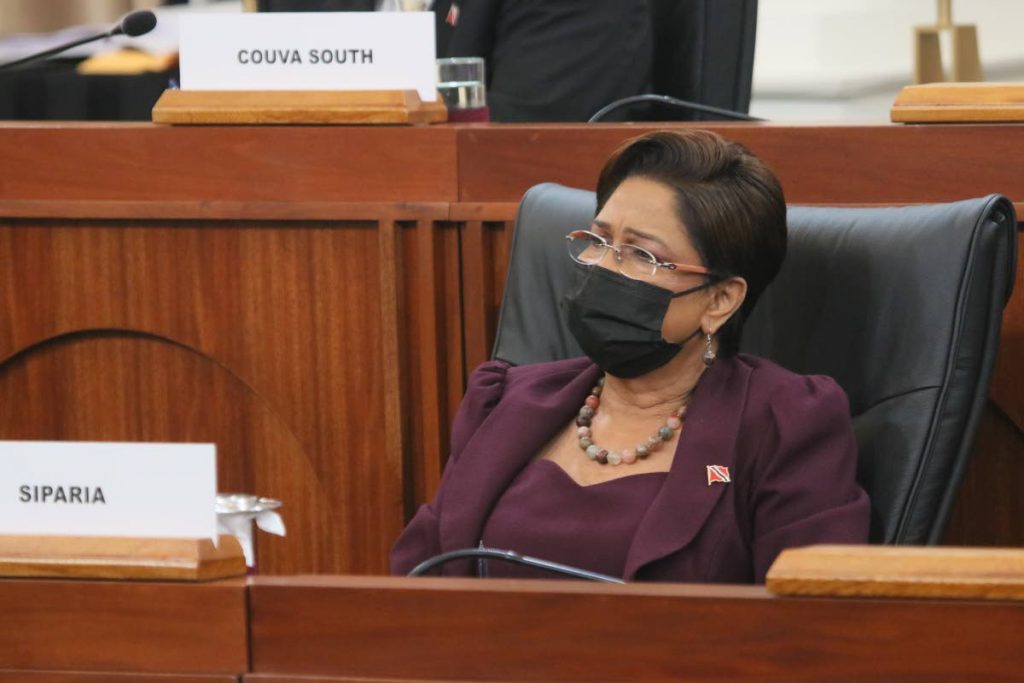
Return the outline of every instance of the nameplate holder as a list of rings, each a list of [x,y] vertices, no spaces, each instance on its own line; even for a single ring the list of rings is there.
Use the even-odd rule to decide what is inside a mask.
[[[891,119],[894,123],[982,123],[1019,122],[1024,121],[1024,83],[931,83],[904,87],[897,97],[890,111]]]
[[[1024,601],[1024,548],[997,548],[842,545],[818,545],[784,550],[767,571],[766,584],[769,591],[783,596],[813,596],[875,598],[923,598],[975,600]]]
[[[199,580],[245,573],[244,558],[235,539],[218,535],[215,506],[217,484],[215,446],[207,444],[0,441],[0,576],[45,576]]]
[[[397,91],[200,91],[166,90],[152,109],[153,123],[177,125],[291,125],[314,124],[367,125],[403,125],[441,123],[448,121],[447,108],[440,102],[422,102],[415,90]]]
[[[429,12],[341,12],[331,13],[198,14],[182,16],[180,46],[181,91],[167,90],[153,109],[153,122],[168,124],[410,124],[446,122],[447,110],[437,97],[433,14]]]

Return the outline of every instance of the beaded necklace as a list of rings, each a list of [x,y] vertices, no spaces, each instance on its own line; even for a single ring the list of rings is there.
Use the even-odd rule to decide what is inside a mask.
[[[599,406],[604,384],[603,376],[587,397],[576,420],[579,447],[584,451],[589,459],[604,465],[632,464],[639,460],[644,460],[664,443],[672,439],[675,432],[680,430],[685,419],[687,404],[682,405],[666,421],[664,426],[634,448],[617,451],[606,449],[593,442],[591,426]]]

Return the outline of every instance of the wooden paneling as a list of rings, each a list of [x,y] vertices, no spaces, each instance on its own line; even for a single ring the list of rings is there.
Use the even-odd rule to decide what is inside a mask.
[[[37,124],[0,124],[0,154],[5,170],[0,185],[0,195],[4,200],[79,201],[206,201],[305,202],[344,201],[367,202],[451,201],[455,199],[456,166],[453,127],[371,127],[321,126],[268,127],[242,126],[156,126],[149,124]]]
[[[952,511],[944,542],[951,545],[1008,546],[1024,546],[1024,434],[1002,411],[990,404],[982,417],[974,450],[965,475],[959,498]]]
[[[1024,628],[1024,604],[910,600],[808,599],[771,597],[763,588],[658,584],[610,586],[577,582],[340,577],[258,578],[250,588],[252,673],[276,676],[325,676],[414,680],[567,681],[756,680],[816,681],[900,679],[903,675],[919,680],[1012,680],[1020,675],[1020,634]]]
[[[51,672],[0,670],[0,683],[237,683],[239,677],[232,675],[196,675],[120,673],[76,672]]]
[[[1022,232],[1018,240],[1018,265],[1013,293],[1004,313],[999,352],[993,377],[992,398],[995,403],[1016,426],[1022,438],[1024,438],[1024,220],[1021,220]],[[1019,455],[1024,459],[1024,450]]]
[[[447,457],[449,427],[462,395],[464,384],[459,233],[456,225],[445,221],[420,221],[403,223],[401,231],[400,280],[402,288],[404,339],[409,379],[401,385],[407,419],[405,425],[410,443],[406,482],[407,515],[411,515],[417,503],[428,500],[436,489]]]
[[[477,211],[464,213],[472,217],[462,223],[462,251],[463,285],[462,296],[464,316],[465,344],[465,366],[467,375],[478,365],[491,357],[511,249],[515,211],[514,205],[504,206],[498,205],[489,212]]]
[[[246,586],[244,578],[204,584],[0,579],[0,612],[3,616],[0,640],[0,681],[37,681],[27,676],[22,678],[12,670],[26,669],[61,671],[202,674],[240,675],[248,668]],[[105,679],[42,677],[38,681],[81,681],[85,683]]]
[[[699,123],[652,126],[603,124],[597,125],[525,125],[466,128],[459,131],[459,202],[516,202],[529,187],[541,182],[556,182],[576,187],[594,188],[599,170],[611,151],[627,139],[655,129],[696,127],[713,130],[748,147],[776,169],[790,203],[832,203],[885,204],[946,201],[1001,192],[1018,202],[1024,200],[1024,176],[1013,171],[1015,160],[1024,156],[1024,136],[1018,126],[982,125],[938,125],[916,126],[882,125],[808,125]]]
[[[44,439],[210,441],[218,444],[220,489],[249,491],[285,500],[284,517],[294,533],[286,538],[258,535],[262,569],[272,572],[385,571],[387,547],[403,525],[403,475],[401,442],[386,441],[402,431],[386,419],[388,396],[399,395],[399,376],[385,373],[396,361],[384,352],[388,336],[393,350],[407,345],[384,319],[379,227],[372,221],[287,223],[263,222],[56,222],[8,221],[0,233],[0,302],[0,387],[0,438]]]

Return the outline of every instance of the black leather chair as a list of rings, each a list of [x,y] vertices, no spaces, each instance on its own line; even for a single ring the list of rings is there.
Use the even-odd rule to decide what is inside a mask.
[[[932,545],[940,540],[967,462],[994,367],[1003,309],[1011,293],[1016,267],[1016,220],[1012,204],[1005,197],[994,196],[951,203],[897,208],[789,208],[789,251],[780,275],[767,290],[744,328],[743,351],[767,357],[798,373],[832,375],[848,394],[860,453],[858,478],[871,497],[873,542]],[[565,324],[558,302],[572,277],[563,235],[589,223],[595,211],[594,194],[547,183],[533,188],[525,195],[519,210],[493,356],[517,365],[582,355]]]

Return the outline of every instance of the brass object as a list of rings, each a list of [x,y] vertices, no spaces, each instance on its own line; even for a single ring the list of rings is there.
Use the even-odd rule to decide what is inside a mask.
[[[952,0],[938,0],[938,20],[936,25],[915,26],[915,65],[914,80],[916,84],[950,81],[955,82],[975,82],[983,80],[976,25],[953,24],[952,13]],[[950,70],[948,76],[943,66],[941,40],[943,32],[951,34]]]

